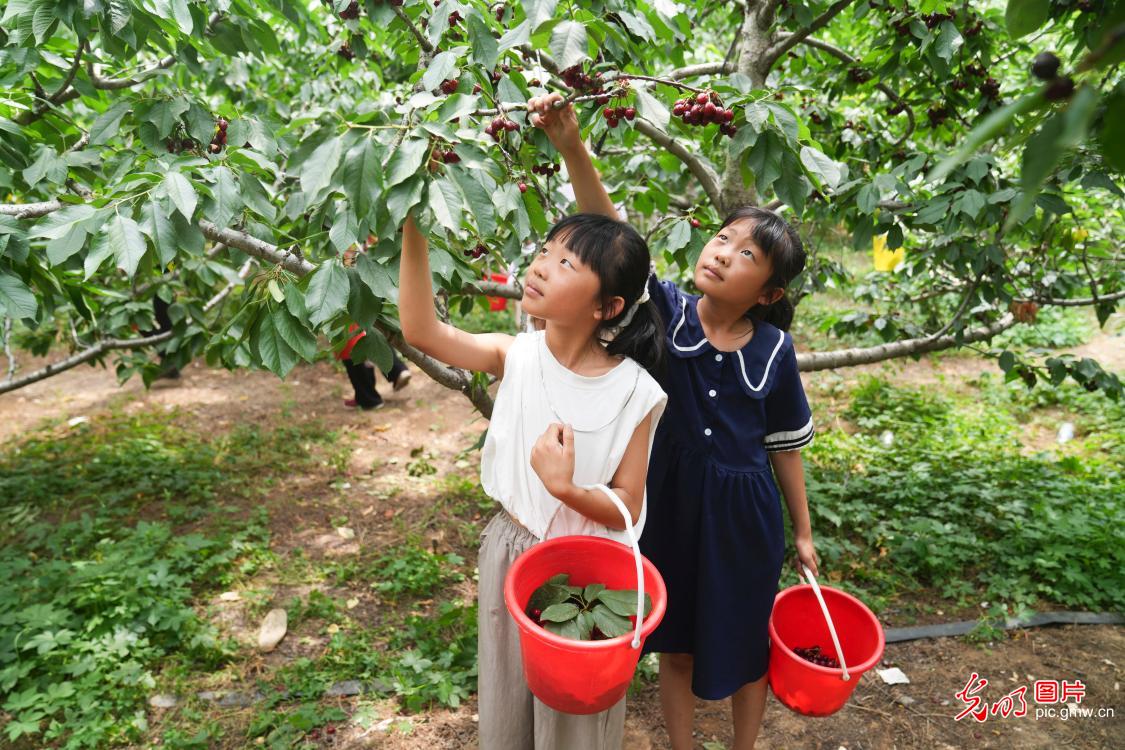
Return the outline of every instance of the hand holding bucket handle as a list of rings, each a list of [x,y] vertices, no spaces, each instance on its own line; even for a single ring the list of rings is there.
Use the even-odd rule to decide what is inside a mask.
[[[830,635],[833,643],[843,672],[842,677],[843,681],[849,681],[850,677],[845,660],[843,651],[837,635],[835,627],[815,577],[807,566],[802,563],[801,568],[806,579],[811,586],[814,594],[819,603],[821,609],[827,623]]]
[[[605,493],[622,515],[625,522],[625,531],[629,539],[635,563],[637,579],[637,618],[631,647],[635,649],[640,647],[640,635],[644,613],[644,581],[641,556],[630,512],[616,493],[604,484],[596,484],[584,487],[588,489],[597,489]]]

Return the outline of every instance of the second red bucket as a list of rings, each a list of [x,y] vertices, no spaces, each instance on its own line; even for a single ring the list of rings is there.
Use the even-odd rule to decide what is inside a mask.
[[[819,586],[810,572],[805,568],[808,584],[789,587],[777,594],[769,622],[770,649],[769,684],[777,699],[793,711],[810,716],[827,716],[837,711],[847,702],[863,673],[869,670],[882,658],[885,642],[882,626],[871,610],[853,596],[837,589]],[[823,653],[839,660],[840,668],[821,666],[802,659],[794,650],[820,645]]]
[[[666,610],[667,594],[663,579],[651,562],[624,544],[605,538],[589,536],[564,536],[535,544],[518,557],[508,571],[504,590],[506,607],[518,626],[525,678],[532,693],[550,708],[570,714],[593,714],[610,708],[624,696],[634,674],[644,640],[659,624]],[[652,610],[633,633],[605,640],[593,641],[574,640],[553,634],[531,620],[525,610],[532,593],[551,577],[561,573],[569,573],[571,585],[582,586],[592,583],[601,583],[612,589],[638,589],[638,570],[645,590],[652,598]]]

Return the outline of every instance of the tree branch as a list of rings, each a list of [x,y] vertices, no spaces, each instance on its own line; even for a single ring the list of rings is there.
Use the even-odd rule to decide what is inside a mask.
[[[722,194],[718,174],[699,157],[669,135],[663,132],[643,119],[638,118],[634,123],[635,129],[642,133],[683,161],[698,181],[710,200],[717,209],[722,209]]]
[[[76,51],[74,61],[67,77],[60,87],[49,97],[49,101],[54,104],[59,102],[59,100],[70,87],[81,65],[81,59],[86,47],[86,41],[82,40],[79,44]]]
[[[474,293],[494,297],[517,300],[522,299],[523,293],[522,285],[514,276],[509,284],[492,281],[477,281],[466,285],[460,292],[464,293]]]
[[[401,19],[408,29],[415,37],[426,54],[432,56],[435,51],[433,44],[421,32],[406,13],[402,9],[400,6],[392,3],[391,6],[394,13]]]
[[[771,67],[776,60],[805,38],[824,27],[837,15],[843,10],[856,1],[854,0],[839,0],[834,3],[822,14],[815,19],[807,26],[800,29],[777,41],[770,46],[766,54],[766,61],[767,67]]]
[[[728,74],[736,71],[736,65],[724,61],[696,64],[674,69],[662,77],[676,80],[703,75]]]
[[[0,383],[0,395],[18,389],[62,372],[94,359],[112,350],[125,350],[141,348],[161,343],[173,337],[173,330],[143,338],[122,340],[116,339],[106,339],[85,350],[63,360],[48,365],[17,380],[6,380]]]
[[[273,244],[263,241],[243,232],[219,227],[208,220],[199,220],[198,225],[205,236],[215,242],[239,249],[248,254],[274,264],[277,264],[294,273],[302,276],[314,272],[317,266],[291,252],[285,252]]]
[[[18,219],[33,218],[37,218],[61,209],[64,205],[60,200],[54,200],[36,203],[22,204],[0,204],[0,215],[12,216]]]
[[[799,370],[807,372],[868,364],[901,357],[920,354],[947,349],[991,338],[1016,324],[1015,318],[1011,314],[1007,314],[994,323],[965,332],[962,336],[948,335],[938,338],[927,337],[900,341],[867,348],[855,348],[824,352],[808,352],[797,355]]]
[[[875,87],[902,108],[908,119],[907,129],[897,141],[895,145],[903,143],[915,129],[915,116],[912,108],[900,95],[880,80]],[[800,43],[819,49],[853,66],[859,66],[860,62],[843,50],[828,43],[810,36],[802,39]],[[793,35],[789,32],[779,32],[778,39],[786,39]]]

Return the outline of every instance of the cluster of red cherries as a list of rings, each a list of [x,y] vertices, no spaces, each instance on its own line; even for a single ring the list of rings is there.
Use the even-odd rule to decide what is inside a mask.
[[[839,661],[834,657],[822,653],[820,646],[812,646],[803,648],[794,648],[793,650],[798,656],[807,661],[816,665],[828,668],[836,669],[840,668]]]
[[[734,110],[724,108],[717,94],[701,92],[694,97],[678,100],[673,104],[672,111],[673,116],[681,117],[684,123],[688,125],[697,125],[720,124],[720,132],[728,136],[734,136],[737,131],[737,126],[733,124]]]
[[[610,128],[616,128],[622,118],[631,121],[636,117],[636,109],[630,106],[628,107],[607,107],[603,110],[603,114]]]

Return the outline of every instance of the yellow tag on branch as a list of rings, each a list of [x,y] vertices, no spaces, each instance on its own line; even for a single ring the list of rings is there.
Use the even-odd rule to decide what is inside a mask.
[[[873,238],[872,243],[874,266],[876,271],[883,272],[892,272],[903,262],[905,253],[905,248],[901,246],[893,251],[887,249],[887,234],[881,234]]]

